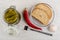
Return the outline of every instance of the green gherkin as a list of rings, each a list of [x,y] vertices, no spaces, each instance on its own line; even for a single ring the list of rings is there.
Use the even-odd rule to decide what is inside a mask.
[[[18,11],[15,10],[17,9],[12,8],[8,8],[5,13],[4,16],[5,21],[9,24],[14,24],[15,23],[21,19],[21,16]]]

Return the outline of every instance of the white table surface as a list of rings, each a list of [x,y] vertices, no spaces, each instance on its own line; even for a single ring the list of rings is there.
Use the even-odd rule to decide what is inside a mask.
[[[60,26],[59,28],[60,24],[60,0],[0,0],[0,40],[60,40]],[[49,36],[39,33],[28,30],[29,31],[24,31],[23,29],[25,25],[28,25],[24,22],[23,17],[23,15],[22,18],[19,24],[15,25],[17,26],[19,27],[13,27],[16,28],[18,31],[20,33],[15,36],[12,36],[8,35],[7,31],[8,25],[4,22],[3,17],[5,10],[11,6],[12,5],[16,6],[16,8],[20,13],[22,15],[22,12],[25,7],[27,7],[29,11],[31,10],[32,6],[33,6],[38,3],[46,3],[50,5],[53,9],[55,13],[55,18],[52,24],[56,25],[58,29],[57,28],[56,32],[52,33],[53,35],[54,36]],[[48,32],[47,27],[45,31]],[[44,29],[44,28],[43,27],[43,29]],[[50,31],[50,33],[51,33],[51,32]]]

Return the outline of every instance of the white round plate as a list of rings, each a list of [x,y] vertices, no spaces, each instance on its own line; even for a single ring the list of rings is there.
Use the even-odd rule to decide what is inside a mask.
[[[32,23],[36,25],[36,26],[45,27],[45,25],[44,25],[38,21],[30,15],[30,19]],[[54,12],[51,6],[48,5],[48,7],[50,7],[52,11],[52,16],[47,26],[51,24],[53,22],[54,16]],[[31,11],[32,14],[32,10],[36,7],[33,7]],[[45,2],[45,4],[46,4],[46,3]]]

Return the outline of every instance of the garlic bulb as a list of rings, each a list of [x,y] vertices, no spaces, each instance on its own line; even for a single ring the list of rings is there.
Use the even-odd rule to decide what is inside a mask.
[[[54,25],[49,25],[48,28],[49,31],[54,32],[56,31],[57,27]]]

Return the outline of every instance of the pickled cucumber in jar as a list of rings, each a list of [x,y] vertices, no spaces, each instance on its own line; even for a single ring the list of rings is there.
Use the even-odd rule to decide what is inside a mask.
[[[5,22],[7,22],[9,24],[17,24],[21,18],[21,16],[17,10],[12,6],[9,8],[8,8],[4,14],[4,18]]]

